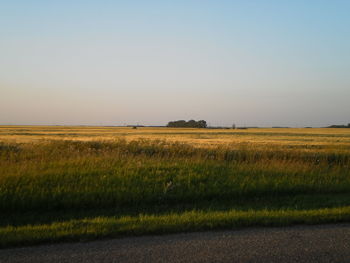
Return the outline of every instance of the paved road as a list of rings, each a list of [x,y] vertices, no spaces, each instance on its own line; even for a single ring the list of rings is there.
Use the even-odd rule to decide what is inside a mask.
[[[350,262],[350,224],[339,224],[335,225],[301,226],[282,228],[259,228],[230,231],[208,232],[169,235],[163,236],[153,236],[107,240],[84,243],[73,243],[0,250],[0,262],[153,262],[252,262]]]

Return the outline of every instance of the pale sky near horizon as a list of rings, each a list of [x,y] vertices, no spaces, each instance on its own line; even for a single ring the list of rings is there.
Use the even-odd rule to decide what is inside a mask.
[[[257,1],[204,1],[78,1],[0,0],[0,124],[69,125],[121,125],[126,124],[165,125],[169,120],[187,119],[204,119],[212,125],[267,126],[311,126],[318,127],[333,124],[346,124],[350,122],[350,1],[335,0]]]

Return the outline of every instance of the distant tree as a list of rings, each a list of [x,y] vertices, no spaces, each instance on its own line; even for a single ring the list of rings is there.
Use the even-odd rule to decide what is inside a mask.
[[[172,121],[168,122],[167,127],[190,128],[207,128],[207,124],[205,120],[196,121],[194,120],[184,121],[186,120],[180,120],[176,121]]]
[[[204,120],[200,120],[196,123],[198,123],[198,128],[207,128],[207,122]]]
[[[333,125],[326,127],[329,128],[350,128],[350,123],[347,125]]]
[[[194,120],[189,120],[186,124],[187,127],[192,128],[198,128],[197,122]]]
[[[176,121],[172,121],[167,124],[168,127],[185,127],[186,125],[186,121],[184,120],[180,120]]]
[[[234,122],[232,125],[232,129],[236,129],[236,126]]]

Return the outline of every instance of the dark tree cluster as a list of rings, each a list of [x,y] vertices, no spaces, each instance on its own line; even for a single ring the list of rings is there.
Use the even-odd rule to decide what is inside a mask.
[[[327,127],[329,128],[350,128],[350,123],[347,125],[333,125]]]
[[[207,124],[205,120],[198,120],[200,121],[191,120],[187,121],[183,120],[180,120],[176,121],[170,121],[167,125],[167,127],[171,127],[186,128],[207,128]]]

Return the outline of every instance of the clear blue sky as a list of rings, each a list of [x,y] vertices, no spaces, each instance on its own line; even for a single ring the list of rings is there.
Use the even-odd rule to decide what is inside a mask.
[[[76,124],[109,125],[132,124],[161,125],[175,119],[205,119],[212,125],[216,125],[285,126],[319,126],[350,123],[350,1],[309,0],[283,1],[213,1],[68,1],[0,0],[0,124]]]

